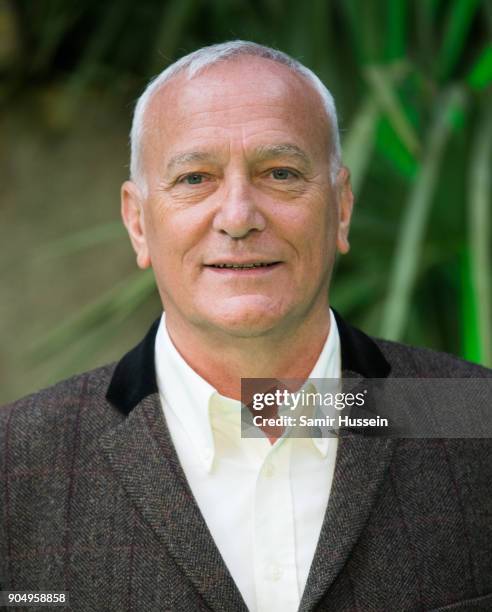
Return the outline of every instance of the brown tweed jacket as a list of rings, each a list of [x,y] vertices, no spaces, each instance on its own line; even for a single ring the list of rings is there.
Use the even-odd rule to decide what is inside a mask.
[[[0,588],[12,590],[64,590],[69,592],[71,611],[239,611],[247,609],[195,502],[171,440],[161,408],[155,380],[153,352],[157,321],[142,342],[119,362],[79,375],[0,409]],[[340,440],[331,496],[301,604],[300,611],[367,612],[492,610],[492,445],[488,439],[399,439],[365,438],[354,433]],[[492,377],[492,372],[448,355],[369,338],[337,317],[341,337],[343,377]]]

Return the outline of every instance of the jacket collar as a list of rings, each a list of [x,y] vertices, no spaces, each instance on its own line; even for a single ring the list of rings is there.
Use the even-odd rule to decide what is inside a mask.
[[[129,414],[136,405],[146,397],[158,391],[154,362],[154,354],[155,340],[160,320],[160,316],[152,325],[143,340],[120,360],[116,367],[105,397],[124,414]],[[372,339],[360,330],[350,325],[333,309],[340,337],[342,366],[342,371],[354,372],[366,378],[384,378],[388,376],[391,368],[378,346]]]
[[[340,337],[341,351],[342,371],[351,371],[359,374],[365,378],[386,378],[389,374],[391,367],[378,346],[374,340],[363,332],[347,323],[335,309],[332,309],[334,313]]]

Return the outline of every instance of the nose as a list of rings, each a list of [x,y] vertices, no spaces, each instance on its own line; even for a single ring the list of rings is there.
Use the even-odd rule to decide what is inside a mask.
[[[254,231],[262,231],[266,225],[266,220],[258,205],[258,200],[259,194],[255,191],[254,187],[247,176],[235,176],[229,180],[225,190],[219,197],[221,197],[213,222],[213,228],[220,233],[225,234],[235,239],[244,238]]]

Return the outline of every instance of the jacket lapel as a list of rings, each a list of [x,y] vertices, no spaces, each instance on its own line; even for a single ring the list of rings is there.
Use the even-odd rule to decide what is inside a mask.
[[[377,496],[378,491],[390,463],[396,440],[386,438],[364,438],[352,432],[340,438],[338,449],[332,488],[320,535],[299,610],[305,612],[313,610],[331,586],[347,561],[366,524]]]
[[[244,602],[217,548],[192,494],[173,445],[162,413],[158,394],[154,393],[141,401],[124,421],[100,438],[101,447],[119,481],[134,505],[187,577],[211,609],[222,610],[225,602],[229,602],[233,610],[246,610]]]
[[[364,438],[359,431],[343,429],[339,442],[332,487],[318,542],[299,609],[303,612],[311,611],[326,594],[347,561],[366,524],[391,461],[397,440],[383,437]],[[342,390],[356,392],[359,387],[363,388],[365,378],[386,378],[391,370],[390,366],[375,343],[359,330],[350,326],[334,311],[340,338],[342,357]]]

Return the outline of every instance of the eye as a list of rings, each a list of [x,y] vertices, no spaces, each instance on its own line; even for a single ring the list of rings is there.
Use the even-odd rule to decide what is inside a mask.
[[[203,174],[197,173],[191,173],[186,175],[179,179],[178,183],[184,183],[190,185],[198,185],[204,182],[205,177]]]
[[[279,180],[284,181],[289,179],[290,178],[295,178],[297,175],[292,171],[286,168],[275,168],[270,171],[271,176],[276,180]]]

